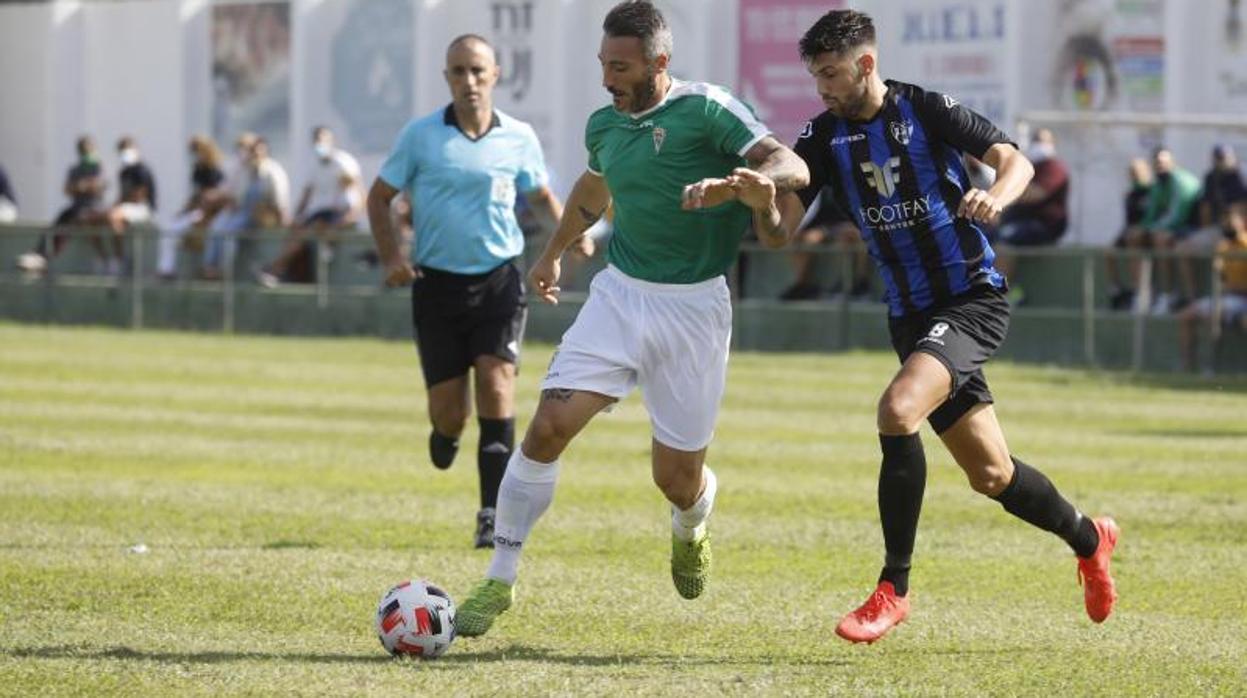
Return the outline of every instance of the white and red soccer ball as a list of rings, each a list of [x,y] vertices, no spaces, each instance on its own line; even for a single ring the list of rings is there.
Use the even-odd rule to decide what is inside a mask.
[[[455,606],[448,594],[437,586],[422,580],[404,581],[391,589],[382,597],[377,609],[375,627],[382,646],[393,656],[410,656],[428,659],[438,657],[448,649],[455,637]]]

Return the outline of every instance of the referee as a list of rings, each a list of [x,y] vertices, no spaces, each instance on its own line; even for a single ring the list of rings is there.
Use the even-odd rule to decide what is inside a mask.
[[[470,411],[468,371],[475,370],[475,397],[479,424],[478,463],[481,502],[475,530],[475,548],[492,548],[496,495],[514,444],[514,398],[515,378],[526,315],[525,287],[518,263],[525,242],[513,211],[518,190],[550,229],[561,219],[562,205],[549,189],[541,146],[531,126],[492,108],[491,94],[500,74],[493,47],[482,37],[466,34],[453,40],[448,48],[444,74],[454,100],[447,107],[411,122],[402,130],[368,195],[368,215],[389,286],[412,285],[412,320],[427,391],[432,430],[429,439],[430,459],[439,470],[452,465]],[[390,218],[390,202],[401,190],[410,193],[416,237],[411,260],[403,258]]]

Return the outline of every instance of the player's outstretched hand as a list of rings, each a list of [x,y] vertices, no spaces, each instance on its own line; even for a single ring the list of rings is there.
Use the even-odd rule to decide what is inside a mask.
[[[400,260],[386,265],[386,269],[385,284],[390,287],[403,287],[411,284],[419,275],[408,261],[404,260]]]
[[[994,224],[998,221],[1002,211],[1002,207],[993,195],[987,192],[976,188],[971,188],[964,195],[959,206],[957,215],[978,223]]]
[[[530,286],[542,300],[553,305],[558,305],[558,295],[561,289],[557,284],[561,274],[561,261],[559,257],[549,258],[544,254],[533,266],[530,270],[528,276]]]
[[[762,210],[767,209],[775,202],[776,188],[773,181],[768,177],[754,170],[746,168],[736,168],[728,179],[732,184],[741,203],[755,210]]]
[[[726,178],[708,178],[684,187],[682,199],[682,209],[687,210],[693,210],[713,207],[734,200],[737,194],[731,180]]]

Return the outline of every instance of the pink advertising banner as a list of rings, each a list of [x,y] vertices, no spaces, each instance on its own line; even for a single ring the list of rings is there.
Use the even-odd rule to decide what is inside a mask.
[[[739,95],[754,107],[760,119],[771,128],[781,142],[792,145],[805,122],[823,111],[824,107],[816,92],[814,82],[799,57],[798,42],[807,29],[820,17],[830,10],[844,7],[844,0],[740,0],[739,75]]]

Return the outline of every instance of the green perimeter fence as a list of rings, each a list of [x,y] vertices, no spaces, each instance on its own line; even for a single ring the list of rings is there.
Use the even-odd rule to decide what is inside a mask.
[[[176,275],[166,279],[155,275],[159,231],[139,228],[126,233],[128,264],[119,276],[98,274],[89,237],[110,234],[97,228],[61,230],[71,238],[62,254],[52,259],[43,273],[20,272],[14,260],[54,234],[44,226],[0,225],[0,318],[22,322],[295,335],[364,335],[410,338],[409,291],[383,288],[380,270],[366,257],[373,247],[369,236],[354,231],[310,242],[310,283],[286,283],[272,289],[257,284],[253,273],[279,252],[286,232],[266,229],[240,236],[237,251],[219,281],[197,279],[200,253],[180,248]],[[1061,247],[1014,251],[1018,263],[1012,281],[1026,290],[1026,303],[1014,309],[1010,333],[1000,355],[1019,361],[1136,370],[1167,371],[1179,368],[1177,317],[1110,310],[1104,258],[1114,254],[1126,269],[1130,254],[1105,248]],[[730,277],[736,300],[733,346],[742,350],[815,352],[890,348],[878,279],[867,301],[831,293],[812,301],[781,302],[777,297],[794,280],[789,254],[795,249],[771,250],[747,242]],[[601,252],[590,261],[566,261],[562,301],[557,307],[532,301],[527,337],[556,343],[585,299],[589,280],[605,263]],[[1200,326],[1200,366],[1204,371],[1247,372],[1247,334],[1241,328],[1224,326],[1212,319]],[[815,255],[815,275],[824,288],[848,287],[853,252],[836,245],[804,248]],[[1219,279],[1212,272],[1210,255],[1193,258],[1199,295],[1221,296]],[[1140,295],[1149,296],[1157,257],[1139,255]],[[529,255],[538,252],[540,244],[529,244]]]

